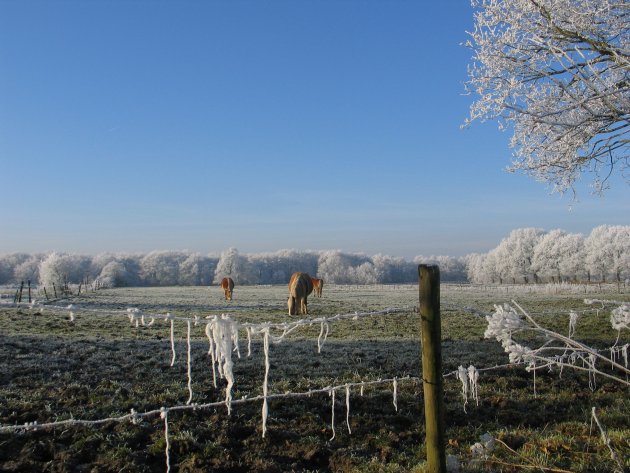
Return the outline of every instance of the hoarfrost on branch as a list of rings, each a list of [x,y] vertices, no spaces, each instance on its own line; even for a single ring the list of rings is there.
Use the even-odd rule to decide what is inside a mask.
[[[473,52],[466,89],[477,96],[465,125],[473,121],[497,120],[500,129],[513,128],[511,146],[514,150],[514,160],[508,170],[523,172],[548,185],[556,192],[571,190],[581,174],[591,173],[594,193],[600,193],[607,189],[609,176],[616,170],[629,182],[630,120],[630,9],[626,1],[613,0],[472,0],[474,11],[474,27],[466,44]]]

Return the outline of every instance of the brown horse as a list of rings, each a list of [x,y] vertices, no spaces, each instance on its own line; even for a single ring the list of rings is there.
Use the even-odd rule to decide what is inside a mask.
[[[311,278],[312,281],[314,294],[321,299],[323,286],[324,282],[323,279],[313,278]]]
[[[307,297],[313,290],[313,284],[311,278],[307,273],[296,272],[292,274],[288,287],[289,287],[289,294],[288,303],[289,315],[297,315],[297,305],[299,304],[301,314],[308,314],[307,307]]]
[[[232,300],[232,296],[234,285],[234,281],[229,277],[224,277],[221,282],[221,287],[224,291],[225,296],[225,300]]]

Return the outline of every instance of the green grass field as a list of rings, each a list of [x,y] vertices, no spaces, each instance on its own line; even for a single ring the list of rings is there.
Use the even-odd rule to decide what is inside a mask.
[[[330,322],[327,340],[318,354],[319,323],[298,328],[270,347],[269,393],[296,393],[349,383],[398,378],[396,410],[392,383],[352,388],[348,407],[345,389],[335,391],[333,439],[332,397],[326,393],[297,398],[281,398],[270,401],[266,436],[262,438],[261,401],[235,404],[229,417],[225,406],[168,412],[171,471],[215,472],[424,472],[424,430],[420,346],[417,286],[325,286],[322,298],[309,297],[309,318],[369,312],[390,308],[408,308],[401,313]],[[285,286],[235,287],[234,301],[226,302],[218,287],[119,288],[86,293],[50,304],[76,307],[72,321],[68,310],[0,307],[0,424],[4,426],[78,419],[93,420],[187,404],[188,390],[186,322],[174,321],[176,363],[171,366],[170,323],[159,319],[151,326],[135,326],[123,313],[130,307],[140,308],[146,315],[170,313],[177,317],[200,317],[191,332],[191,385],[194,404],[218,402],[225,398],[225,380],[214,387],[204,318],[227,313],[239,323],[290,322],[299,318],[287,316]],[[492,313],[494,305],[516,300],[543,326],[567,334],[570,309],[581,312],[575,338],[601,350],[613,344],[618,334],[610,326],[610,311],[583,304],[585,298],[630,301],[630,292],[616,286],[472,286],[443,284],[441,288],[447,453],[459,458],[461,471],[544,471],[609,472],[618,468],[596,427],[591,427],[591,409],[596,406],[599,420],[606,427],[614,453],[630,468],[630,390],[622,383],[600,378],[592,391],[587,373],[568,370],[536,373],[536,393],[532,374],[519,365],[480,372],[478,405],[470,400],[464,409],[460,383],[451,374],[459,365],[489,368],[509,362],[498,341],[483,339],[487,321],[477,313]],[[166,472],[164,422],[158,415],[137,422],[110,422],[97,426],[70,426],[0,433],[0,471]],[[234,357],[233,400],[262,395],[265,367],[261,336],[252,337],[250,357],[245,330],[240,331],[240,358]],[[469,449],[486,431],[498,441],[486,457],[473,457]],[[630,334],[623,332],[619,344],[629,343]]]

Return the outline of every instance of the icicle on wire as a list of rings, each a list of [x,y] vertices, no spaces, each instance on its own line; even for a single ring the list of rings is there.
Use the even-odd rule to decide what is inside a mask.
[[[336,434],[335,429],[335,390],[331,389],[329,392],[332,398],[332,400],[331,405],[332,403],[331,412],[331,419],[332,437],[328,440],[331,441],[335,438]]]
[[[326,322],[321,322],[321,326],[320,333],[318,337],[318,353],[321,353],[321,349],[326,341],[329,331],[329,324]],[[323,342],[322,339],[322,335],[323,337]]]
[[[172,352],[172,358],[170,366],[174,366],[176,355],[174,337],[174,319],[173,319],[171,314],[167,312],[167,317],[170,321],[170,340]]]
[[[472,399],[474,399],[477,406],[479,405],[478,386],[479,373],[477,369],[471,364],[468,368],[468,376],[470,388],[470,394]]]
[[[350,387],[347,383],[346,386],[346,422],[348,430],[348,433],[351,434],[351,430],[349,418],[350,414]]]
[[[267,399],[268,391],[268,376],[270,367],[269,358],[269,327],[267,327],[262,330],[263,336],[263,341],[265,361],[265,372],[263,386],[263,395],[262,418],[262,436],[264,439],[266,432],[266,427],[268,412],[268,403]]]
[[[165,445],[165,452],[167,472],[168,473],[170,472],[170,444],[168,426],[168,411],[165,407],[161,407],[160,416],[164,421]]]
[[[462,384],[462,396],[464,401],[463,404],[463,409],[466,414],[466,406],[468,401],[469,391],[469,387],[467,371],[461,364],[456,373],[457,378]]]
[[[215,351],[213,335],[212,330],[212,324],[210,321],[206,326],[205,332],[209,342],[209,348],[208,353],[211,357],[212,370],[213,378],[213,384],[214,388],[217,388],[216,369],[215,365],[216,365]]]
[[[579,317],[577,312],[573,311],[571,311],[569,315],[570,316],[569,325],[569,331],[568,338],[572,339],[575,334],[578,318]]]
[[[193,396],[192,384],[191,369],[191,323],[189,319],[187,322],[187,369],[188,385],[187,385],[189,393],[189,397],[186,404],[190,404],[192,400]]]

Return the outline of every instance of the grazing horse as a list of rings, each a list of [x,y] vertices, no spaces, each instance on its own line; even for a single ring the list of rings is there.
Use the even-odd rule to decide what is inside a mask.
[[[234,281],[229,277],[224,277],[221,282],[221,287],[224,291],[225,296],[225,300],[232,300],[232,294],[234,286]]]
[[[311,278],[307,273],[296,272],[292,274],[289,284],[289,294],[288,303],[289,315],[297,315],[297,306],[299,303],[300,310],[300,314],[308,314],[307,307],[307,297],[313,290],[313,284]]]
[[[311,278],[312,281],[314,294],[318,297],[321,298],[323,285],[324,283],[323,279],[313,278]]]

